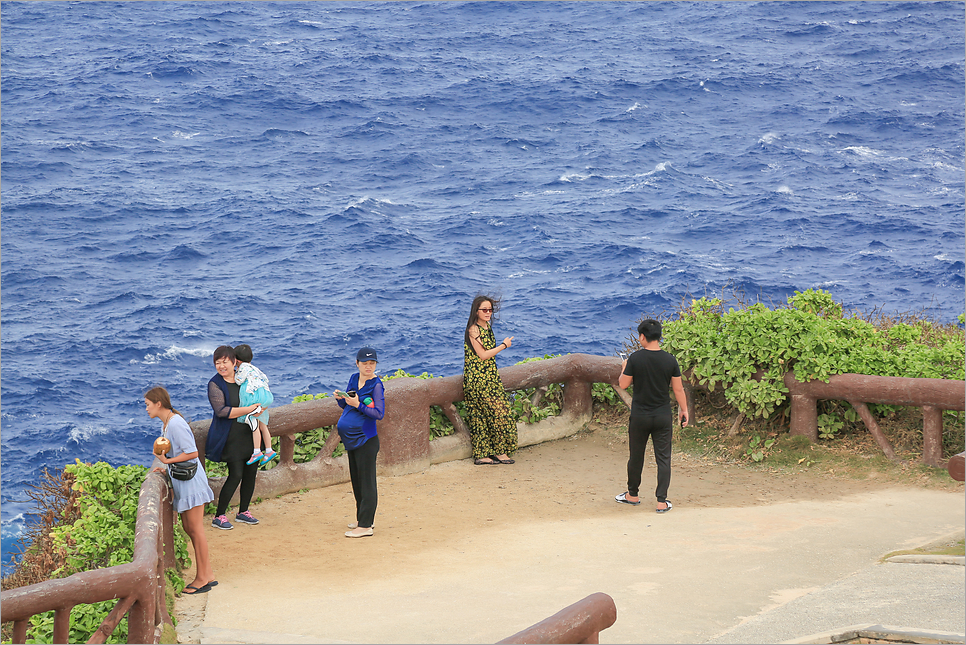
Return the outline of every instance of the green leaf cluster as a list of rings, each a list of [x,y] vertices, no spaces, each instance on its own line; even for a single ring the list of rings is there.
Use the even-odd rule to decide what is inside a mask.
[[[755,435],[750,441],[745,453],[746,456],[755,462],[760,462],[764,460],[767,454],[767,452],[774,444],[776,439],[768,439],[762,440],[759,435]]]
[[[731,405],[748,416],[768,417],[787,413],[787,390],[783,382],[784,374],[792,368],[800,381],[819,380],[827,382],[830,376],[846,373],[905,377],[964,379],[964,335],[962,329],[925,320],[904,322],[882,319],[875,323],[857,316],[844,316],[842,307],[826,291],[809,289],[788,298],[787,306],[770,309],[761,303],[724,310],[724,301],[719,298],[700,298],[683,307],[676,319],[664,323],[662,347],[676,356],[683,371],[691,370],[693,378],[713,391],[717,387],[725,387],[725,396]]]
[[[78,572],[130,563],[133,559],[133,553],[139,491],[148,471],[145,466],[128,465],[115,468],[104,462],[88,464],[77,461],[63,470],[74,477],[73,489],[78,491],[79,517],[72,523],[55,526],[51,530],[52,545],[65,557],[65,564],[53,572],[52,577],[63,578]],[[86,642],[116,605],[117,599],[90,604],[79,604],[72,609],[69,642]],[[27,642],[50,643],[53,635],[54,611],[34,615],[29,622]],[[187,538],[179,523],[175,529],[175,556],[180,567],[190,566]],[[125,616],[110,637],[108,643],[127,643],[127,620]],[[169,574],[168,579],[178,593],[185,584],[179,576]]]

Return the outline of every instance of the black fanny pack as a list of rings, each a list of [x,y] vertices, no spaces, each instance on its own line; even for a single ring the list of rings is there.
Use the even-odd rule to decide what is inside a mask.
[[[169,473],[172,478],[182,481],[187,481],[192,479],[196,474],[198,466],[198,461],[192,462],[178,462],[168,464]]]

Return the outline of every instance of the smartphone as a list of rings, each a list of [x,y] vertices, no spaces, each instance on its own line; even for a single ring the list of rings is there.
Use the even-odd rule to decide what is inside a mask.
[[[355,397],[357,393],[355,390],[350,390],[345,393],[345,396],[350,397]]]
[[[628,357],[626,353],[622,351],[619,351],[618,354],[622,361],[627,360],[627,356]]]
[[[334,393],[336,396],[345,398],[346,397],[346,393],[340,390],[335,390]]]

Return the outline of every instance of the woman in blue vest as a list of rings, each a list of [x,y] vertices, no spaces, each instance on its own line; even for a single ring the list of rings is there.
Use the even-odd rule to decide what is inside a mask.
[[[240,395],[239,386],[235,381],[235,351],[228,345],[216,348],[213,358],[217,373],[208,383],[208,397],[213,413],[206,441],[206,456],[208,460],[228,463],[228,476],[219,495],[217,510],[211,525],[227,531],[233,528],[226,515],[232,496],[241,484],[239,505],[235,517],[235,521],[253,525],[259,522],[248,510],[254,490],[259,463],[247,464],[254,449],[251,427],[236,420],[255,411],[259,404],[239,407]]]
[[[345,533],[346,537],[355,538],[372,536],[374,519],[377,504],[376,463],[379,447],[376,422],[383,418],[385,410],[384,386],[380,378],[375,375],[377,356],[374,349],[365,346],[357,353],[356,364],[359,371],[351,376],[345,392],[338,391],[334,393],[343,412],[336,427],[348,456],[351,483],[356,503],[356,521],[347,525],[351,530]]]

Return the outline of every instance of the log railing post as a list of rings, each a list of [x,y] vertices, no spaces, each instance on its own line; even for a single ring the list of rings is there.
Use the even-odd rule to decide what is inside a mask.
[[[942,410],[935,406],[925,404],[922,408],[923,422],[923,450],[922,461],[927,465],[935,467],[943,467],[942,452],[942,437],[943,429]]]

